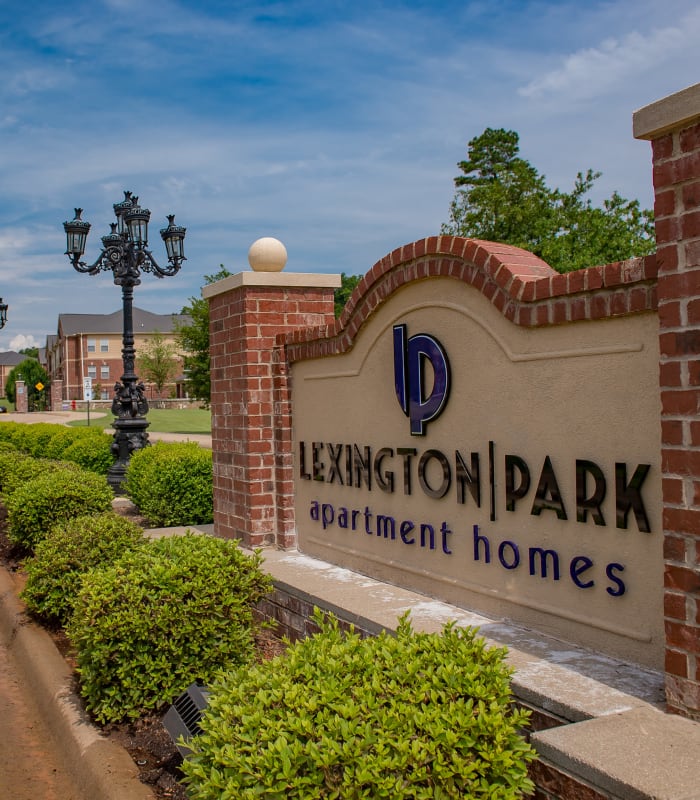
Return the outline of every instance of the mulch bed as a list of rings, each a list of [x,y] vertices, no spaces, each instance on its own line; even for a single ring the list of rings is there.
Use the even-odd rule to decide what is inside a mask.
[[[105,735],[128,751],[138,768],[141,781],[151,787],[155,797],[161,800],[187,800],[186,790],[179,782],[182,777],[179,767],[182,761],[182,757],[161,723],[161,714],[148,714],[132,722],[104,725],[94,724]],[[26,551],[13,545],[7,537],[7,515],[4,506],[0,503],[0,565],[21,577],[23,560],[30,554]],[[263,630],[255,637],[259,660],[270,659],[284,651],[284,644],[269,631]],[[71,667],[75,667],[70,643],[63,629],[44,626],[52,638],[56,646]]]

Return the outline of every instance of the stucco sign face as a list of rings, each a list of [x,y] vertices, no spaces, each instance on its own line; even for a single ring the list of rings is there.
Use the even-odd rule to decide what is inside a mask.
[[[299,547],[302,551],[479,612],[507,618],[656,667],[663,656],[662,596],[648,587],[662,586],[660,483],[657,398],[658,338],[653,315],[525,331],[509,322],[479,292],[451,281],[438,279],[411,285],[381,307],[361,330],[353,347],[343,355],[311,359],[293,364],[293,387],[296,517]]]
[[[450,384],[449,362],[445,350],[435,337],[422,333],[407,337],[407,326],[402,324],[393,326],[395,388],[398,401],[404,413],[410,419],[410,431],[412,435],[424,435],[427,423],[437,418],[444,408],[449,396]],[[426,367],[428,363],[432,367],[433,381],[430,393],[426,396]]]

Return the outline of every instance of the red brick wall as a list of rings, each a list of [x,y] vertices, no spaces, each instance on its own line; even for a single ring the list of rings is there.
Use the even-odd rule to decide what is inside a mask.
[[[214,465],[215,521],[217,534],[241,539],[252,548],[271,543],[283,548],[295,544],[290,409],[287,365],[278,347],[277,337],[300,327],[325,325],[333,321],[333,289],[320,289],[243,285],[210,298],[210,331],[212,432]]]
[[[406,283],[431,277],[450,277],[478,288],[505,317],[515,324],[525,327],[540,327],[590,319],[600,319],[656,311],[656,259],[654,255],[563,274],[557,273],[538,257],[517,247],[461,237],[439,236],[416,241],[397,249],[376,263],[360,282],[335,325],[328,333],[310,329],[293,331],[286,338],[289,362],[344,352],[351,347],[360,328],[382,302]]]
[[[658,292],[660,335],[660,379],[664,516],[666,664],[667,701],[670,709],[700,719],[700,515],[700,123],[661,135],[652,144],[658,266]]]

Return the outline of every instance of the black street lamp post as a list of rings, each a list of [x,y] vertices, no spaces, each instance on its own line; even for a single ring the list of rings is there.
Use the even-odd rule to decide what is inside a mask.
[[[133,288],[140,284],[141,271],[152,272],[159,278],[176,275],[185,259],[183,245],[186,229],[174,224],[174,215],[168,215],[168,226],[160,231],[165,244],[169,266],[160,267],[147,247],[150,210],[138,206],[138,198],[127,191],[123,201],[113,205],[117,223],[111,223],[111,232],[102,237],[103,250],[92,266],[80,260],[85,251],[86,240],[91,224],[81,219],[82,209],[75,209],[75,219],[64,223],[67,240],[67,254],[74,268],[79,272],[94,275],[104,270],[112,270],[115,284],[122,287],[123,311],[123,338],[122,357],[124,373],[115,385],[111,411],[116,418],[113,424],[115,431],[112,447],[115,461],[108,474],[108,480],[115,493],[120,493],[131,453],[146,446],[148,442],[148,422],[145,418],[148,408],[144,385],[135,374],[135,356],[133,322]]]
[[[0,298],[0,329],[4,328],[7,320],[8,305],[2,301],[2,298]]]

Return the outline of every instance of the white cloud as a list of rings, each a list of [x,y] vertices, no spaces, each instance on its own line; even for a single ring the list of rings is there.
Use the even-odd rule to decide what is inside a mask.
[[[628,84],[630,80],[639,81],[642,75],[652,72],[665,62],[678,56],[679,52],[695,53],[700,35],[700,9],[691,12],[681,19],[677,25],[657,29],[645,34],[635,30],[618,37],[607,38],[596,46],[579,50],[566,57],[558,67],[532,80],[517,91],[521,96],[530,99],[561,99],[565,101],[587,100],[616,91]],[[680,80],[683,86],[689,81]]]
[[[10,340],[10,350],[17,352],[30,347],[39,347],[43,345],[36,340],[33,335],[18,334]]]

